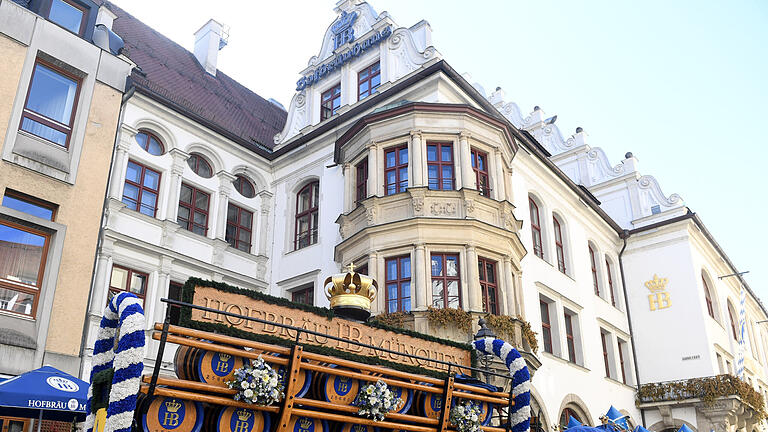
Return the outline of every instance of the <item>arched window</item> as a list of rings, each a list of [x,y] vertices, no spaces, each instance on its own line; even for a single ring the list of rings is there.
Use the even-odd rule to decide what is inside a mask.
[[[136,140],[140,147],[152,155],[158,156],[165,153],[164,147],[161,140],[157,136],[151,132],[144,130],[140,130],[136,136]]]
[[[209,162],[201,155],[193,152],[187,160],[188,165],[192,170],[194,172],[201,177],[206,178],[210,178],[213,174],[213,170]]]
[[[708,314],[714,319],[715,319],[713,302],[711,296],[711,292],[705,276],[702,273],[702,280],[705,297],[705,300],[707,307]]]
[[[304,186],[297,195],[296,220],[294,247],[297,250],[310,245],[317,243],[318,235],[318,212],[319,190],[319,181],[314,181]]]
[[[560,430],[566,430],[571,416],[580,423],[584,424],[584,421],[581,415],[574,409],[570,407],[565,407],[560,416],[559,422],[560,426]]]
[[[608,289],[610,293],[611,300],[611,304],[615,307],[617,306],[615,293],[614,290],[612,270],[608,257],[606,255],[605,261],[606,271],[607,275]]]
[[[237,175],[233,183],[236,190],[243,196],[247,198],[253,198],[255,195],[255,189],[253,185],[247,178],[242,175]]]
[[[531,222],[532,236],[532,240],[534,252],[535,255],[543,259],[544,257],[542,244],[541,225],[540,226],[539,210],[538,206],[533,199],[534,198],[529,197],[529,202]]]
[[[556,216],[553,216],[553,223],[556,253],[558,269],[563,273],[566,273],[565,257],[562,234],[561,229],[561,225]]]
[[[597,267],[595,256],[595,252],[591,244],[588,245],[589,257],[590,255],[591,270],[593,282],[594,291],[597,296],[601,296]]]
[[[739,340],[737,329],[737,322],[734,318],[734,313],[732,304],[729,301],[727,306],[733,338],[737,341]]]

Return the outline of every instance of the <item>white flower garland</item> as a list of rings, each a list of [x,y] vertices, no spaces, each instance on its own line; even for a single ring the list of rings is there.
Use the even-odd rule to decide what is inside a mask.
[[[449,422],[456,427],[457,432],[481,432],[481,422],[480,418],[481,410],[477,403],[469,400],[464,400],[457,403],[451,409],[449,417]]]
[[[234,400],[259,405],[270,405],[279,402],[284,396],[284,385],[276,371],[260,357],[251,364],[234,370],[234,379],[226,383],[230,389],[235,389],[239,391],[234,395]]]
[[[393,393],[386,383],[380,380],[376,382],[366,385],[361,388],[352,405],[359,408],[357,415],[365,416],[376,421],[382,421],[388,412],[394,409],[397,403]]]

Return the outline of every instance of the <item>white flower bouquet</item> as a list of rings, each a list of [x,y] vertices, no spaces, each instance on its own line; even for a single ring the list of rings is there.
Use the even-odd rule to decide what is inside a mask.
[[[449,422],[455,426],[458,432],[481,432],[481,423],[480,418],[481,410],[477,403],[469,400],[458,401],[450,411]]]
[[[382,421],[390,410],[394,409],[397,401],[389,387],[383,381],[379,381],[363,386],[360,390],[352,404],[358,407],[358,415],[367,417],[376,421]]]
[[[284,385],[280,379],[277,372],[273,369],[260,357],[253,362],[234,371],[234,379],[226,383],[230,389],[235,389],[238,391],[234,396],[234,400],[239,401],[243,401],[250,404],[265,405],[270,405],[280,401],[284,396]]]

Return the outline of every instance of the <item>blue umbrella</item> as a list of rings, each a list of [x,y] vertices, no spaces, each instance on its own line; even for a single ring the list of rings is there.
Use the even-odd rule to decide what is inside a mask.
[[[40,428],[41,419],[64,421],[84,421],[86,414],[86,406],[88,387],[88,383],[52,367],[45,366],[7,380],[0,383],[0,415],[38,419],[38,432]]]
[[[627,417],[629,416],[623,414],[619,411],[613,406],[611,405],[606,415],[606,416],[610,421],[612,423],[619,426],[624,430],[628,430],[629,428],[627,422]]]

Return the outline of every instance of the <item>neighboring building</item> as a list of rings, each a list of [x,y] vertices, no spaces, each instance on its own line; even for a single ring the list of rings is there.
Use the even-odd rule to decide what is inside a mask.
[[[120,40],[99,26],[111,19],[111,13],[88,0],[38,0],[29,2],[2,0],[0,4],[0,70],[3,78],[0,88],[0,132],[2,151],[0,163],[0,330],[0,376],[13,376],[48,364],[73,374],[78,374],[82,355],[82,333],[107,183],[124,88],[132,64],[119,54]],[[3,429],[14,426],[5,422]]]
[[[150,328],[167,315],[162,297],[178,298],[179,284],[194,275],[307,303],[326,305],[323,280],[349,262],[378,281],[381,290],[373,308],[378,316],[401,312],[406,326],[425,333],[467,341],[477,328],[477,318],[488,314],[513,317],[511,339],[522,351],[533,371],[534,424],[543,430],[566,423],[570,415],[593,426],[612,404],[625,411],[632,424],[644,423],[657,432],[686,423],[697,431],[711,429],[692,407],[670,412],[668,403],[634,406],[638,384],[706,376],[720,372],[717,358],[734,363],[737,349],[722,327],[727,295],[737,312],[739,279],[716,279],[736,270],[677,195],[665,196],[654,178],[637,173],[637,159],[630,154],[614,168],[600,149],[588,147],[583,129],[565,141],[553,120],[537,108],[525,119],[499,88],[490,95],[455,72],[432,45],[430,25],[424,20],[406,29],[362,1],[340,0],[335,9],[339,16],[324,34],[319,54],[308,61],[288,110],[258,96],[216,69],[218,52],[227,42],[221,24],[211,20],[196,33],[193,54],[113,5],[114,31],[126,41],[125,54],[135,63],[116,148],[88,319],[87,340],[90,353],[101,313],[111,293],[128,289],[143,298]],[[754,357],[746,356],[747,375],[759,392],[766,389],[762,344],[766,333],[757,327],[767,314],[749,291],[747,317]],[[434,324],[431,309],[459,309],[472,315],[472,330]],[[658,296],[654,308],[645,284],[656,276],[668,279],[667,294]],[[710,421],[732,431],[747,424],[741,417]],[[707,318],[708,304],[696,274],[708,280],[714,320]],[[526,319],[538,334],[536,354],[523,332]],[[157,344],[151,342],[144,363],[153,368]],[[679,316],[690,314],[694,327],[679,329]],[[166,352],[160,368],[169,369],[174,352]],[[88,354],[83,361],[83,376],[91,369]]]

